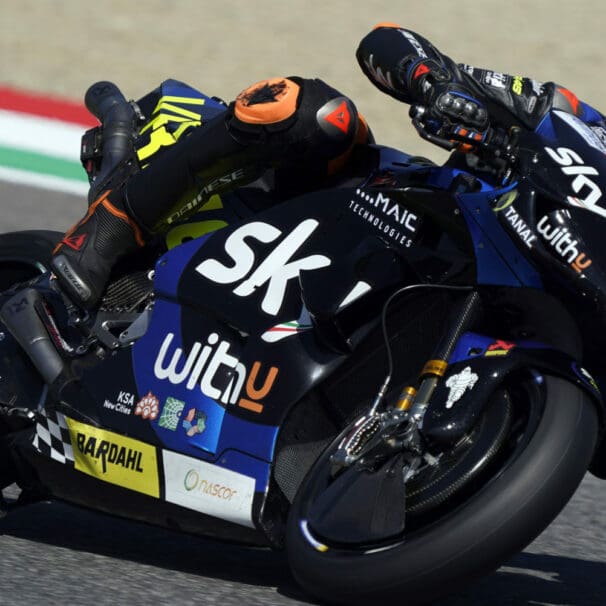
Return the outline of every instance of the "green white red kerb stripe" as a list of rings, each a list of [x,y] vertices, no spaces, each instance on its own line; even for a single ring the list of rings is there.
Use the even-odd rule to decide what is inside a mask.
[[[83,104],[39,94],[20,91],[0,85],[0,180],[81,195],[87,193],[89,187],[86,174],[79,160],[81,137],[84,131],[98,123],[86,109]]]

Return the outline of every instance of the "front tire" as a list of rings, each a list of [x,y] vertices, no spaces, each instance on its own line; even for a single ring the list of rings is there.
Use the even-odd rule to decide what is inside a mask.
[[[314,529],[307,526],[307,517],[318,494],[318,484],[325,480],[331,447],[317,460],[303,483],[292,506],[287,527],[287,552],[293,574],[302,587],[316,596],[334,603],[353,604],[397,597],[399,604],[411,604],[436,598],[461,588],[474,579],[489,573],[522,549],[546,528],[570,499],[583,477],[594,451],[598,433],[598,418],[596,409],[586,392],[565,380],[550,376],[536,378],[527,378],[527,389],[512,388],[511,397],[519,417],[526,409],[528,413],[523,423],[512,423],[509,448],[503,446],[500,460],[490,466],[489,476],[474,480],[473,488],[448,511],[442,506],[435,518],[413,527],[412,531],[374,549],[370,546],[333,545],[314,534]]]

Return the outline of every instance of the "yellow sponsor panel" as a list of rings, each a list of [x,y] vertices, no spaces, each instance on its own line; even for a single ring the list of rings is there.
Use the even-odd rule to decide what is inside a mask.
[[[159,498],[159,481],[156,448],[142,442],[111,432],[81,423],[70,418],[66,418],[72,444],[76,469],[98,479],[135,491]]]
[[[167,247],[171,249],[189,240],[197,238],[208,233],[211,233],[228,225],[227,222],[219,220],[210,220],[206,221],[187,223],[177,226],[168,232],[166,239]]]

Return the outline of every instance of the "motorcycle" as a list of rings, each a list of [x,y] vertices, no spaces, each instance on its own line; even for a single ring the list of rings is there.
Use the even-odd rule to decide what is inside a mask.
[[[457,589],[495,569],[544,530],[569,500],[587,471],[606,479],[605,410],[599,387],[605,352],[592,334],[605,328],[606,254],[600,240],[606,209],[600,204],[606,183],[598,170],[606,151],[605,134],[561,111],[553,109],[535,132],[494,132],[470,154],[454,154],[443,166],[375,143],[356,150],[354,174],[326,189],[294,197],[278,205],[252,209],[241,191],[225,193],[231,175],[202,185],[196,215],[179,209],[167,221],[165,238],[119,263],[98,311],[85,318],[61,296],[47,267],[60,234],[41,230],[0,235],[0,288],[3,292],[0,331],[0,487],[17,482],[22,491],[17,505],[50,498],[194,534],[286,551],[295,580],[310,594],[333,603],[360,603],[396,595],[404,604],[430,600]],[[102,124],[83,136],[82,160],[91,178],[91,196],[148,164],[191,128],[201,128],[226,105],[171,79],[135,103],[108,82],[90,88],[85,102]],[[423,137],[450,150],[456,143],[431,133],[418,107],[412,122]],[[134,131],[137,158],[127,152]],[[214,216],[218,209],[231,214],[229,222]]]

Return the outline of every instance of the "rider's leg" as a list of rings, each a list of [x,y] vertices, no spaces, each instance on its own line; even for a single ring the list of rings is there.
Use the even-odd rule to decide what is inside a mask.
[[[186,206],[191,211],[206,199],[200,192],[204,185],[222,176],[230,189],[255,179],[267,168],[291,164],[307,168],[322,162],[326,168],[338,166],[356,142],[361,122],[351,101],[321,81],[296,78],[281,78],[258,83],[243,91],[225,113],[182,139],[146,168],[134,175],[122,188],[104,193],[92,204],[84,218],[69,230],[55,250],[51,266],[65,292],[80,307],[91,309],[96,306],[105,288],[112,268],[118,259],[144,245],[148,235],[162,228],[162,220],[171,213]]]

